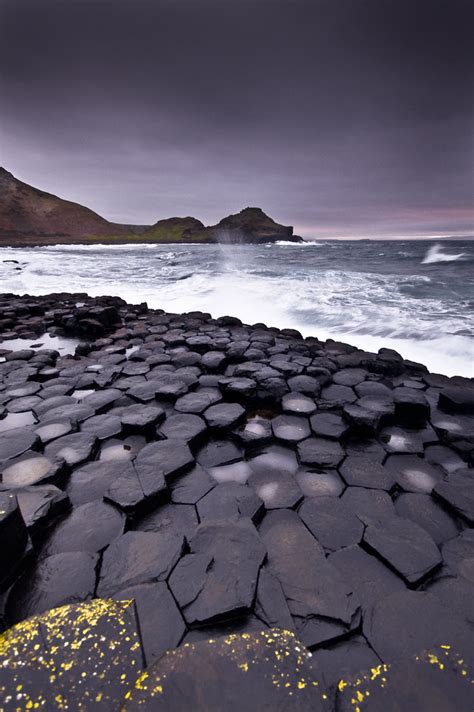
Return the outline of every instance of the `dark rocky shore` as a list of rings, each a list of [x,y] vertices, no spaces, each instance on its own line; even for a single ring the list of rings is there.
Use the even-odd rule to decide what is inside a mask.
[[[374,355],[342,343],[302,337],[297,331],[244,324],[229,315],[215,319],[204,313],[170,314],[110,297],[92,299],[83,294],[56,294],[40,297],[0,295],[0,541],[1,615],[5,632],[0,639],[0,697],[2,709],[29,709],[27,702],[38,698],[42,709],[80,709],[79,700],[105,701],[104,709],[205,709],[472,710],[474,605],[474,381],[428,373],[426,368],[384,348]],[[79,340],[74,354],[38,348],[44,333]],[[131,604],[82,604],[97,598],[136,602]],[[54,687],[44,660],[57,657]],[[52,609],[65,604],[81,604],[60,610],[61,635]],[[9,339],[26,339],[20,350],[8,350]],[[73,663],[63,661],[77,648]],[[45,613],[26,625],[22,620]],[[91,639],[96,628],[102,643]]]

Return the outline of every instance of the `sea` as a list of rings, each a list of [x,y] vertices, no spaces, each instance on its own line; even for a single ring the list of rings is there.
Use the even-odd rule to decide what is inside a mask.
[[[395,349],[405,358],[424,363],[434,373],[474,377],[474,240],[426,241],[322,240],[300,244],[282,242],[270,245],[95,245],[91,246],[63,245],[29,248],[0,248],[0,292],[39,295],[57,292],[86,292],[90,295],[117,295],[132,303],[147,302],[149,306],[176,313],[197,310],[209,312],[215,317],[228,314],[239,317],[246,323],[298,329],[305,336],[341,340],[369,351],[376,351],[382,347]]]

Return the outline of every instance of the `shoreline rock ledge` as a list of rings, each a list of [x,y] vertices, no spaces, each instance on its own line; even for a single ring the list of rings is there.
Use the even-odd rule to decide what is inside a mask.
[[[177,710],[265,709],[342,710],[440,709],[473,709],[474,541],[474,383],[471,379],[438,375],[386,348],[372,354],[340,342],[304,338],[295,330],[243,324],[238,318],[195,312],[172,314],[108,297],[60,293],[41,297],[0,294],[0,631],[0,705],[3,709],[60,708],[156,709]]]

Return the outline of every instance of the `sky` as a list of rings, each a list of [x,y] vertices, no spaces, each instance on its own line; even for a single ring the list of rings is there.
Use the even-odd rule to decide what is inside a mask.
[[[472,0],[40,0],[0,0],[0,164],[21,180],[91,208],[112,221],[147,225],[165,217],[192,215],[210,224],[247,206],[259,206],[278,221],[295,226],[295,232],[309,238],[459,235],[473,234],[473,56],[470,47],[474,8]]]

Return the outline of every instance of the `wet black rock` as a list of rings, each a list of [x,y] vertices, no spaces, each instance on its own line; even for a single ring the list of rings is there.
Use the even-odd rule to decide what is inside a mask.
[[[221,403],[210,407],[205,410],[203,415],[209,427],[220,430],[232,428],[242,421],[245,415],[245,409],[237,403]]]
[[[323,438],[311,437],[299,443],[297,447],[299,457],[301,464],[306,465],[315,466],[323,468],[330,468],[337,467],[344,457],[344,451],[338,442]]]
[[[200,465],[196,465],[192,469],[183,475],[176,477],[170,484],[171,498],[174,503],[183,504],[195,504],[215,486],[216,482]]]
[[[441,563],[441,555],[438,548],[430,535],[417,524],[410,520],[399,517],[392,517],[378,523],[369,523],[365,530],[363,539],[365,544],[379,556],[386,561],[411,584],[416,584]]]
[[[121,512],[112,506],[103,502],[96,500],[71,509],[71,513],[61,522],[56,525],[41,548],[41,557],[66,552],[77,551],[97,553],[104,549],[117,537],[124,533],[125,517]]]
[[[206,422],[199,416],[191,414],[176,414],[168,417],[163,424],[158,427],[157,433],[161,436],[167,439],[179,439],[184,441],[191,445],[197,444],[207,430]]]
[[[284,415],[274,418],[271,422],[272,430],[276,439],[288,444],[297,443],[306,438],[308,438],[311,433],[308,421],[306,418],[289,415]]]
[[[334,413],[324,412],[313,415],[310,420],[312,429],[315,435],[320,437],[333,439],[337,440],[341,439],[346,432],[348,427],[341,416]]]
[[[327,552],[332,552],[342,548],[357,544],[361,541],[364,531],[364,524],[341,499],[330,497],[318,497],[305,500],[298,511],[299,516],[316,539]]]
[[[156,582],[137,585],[116,592],[112,597],[118,601],[134,600],[140,629],[140,634],[146,665],[148,666],[159,660],[167,650],[177,647],[186,632],[186,625],[166,583],[162,582]]]
[[[157,476],[161,473],[165,479],[181,474],[190,468],[194,465],[194,458],[190,451],[186,442],[178,439],[171,439],[151,443],[143,448],[138,454],[135,460],[135,466],[137,473],[140,478]]]
[[[113,415],[103,414],[104,415],[93,416],[82,423],[81,428],[81,432],[88,432],[96,435],[99,440],[103,440],[120,434],[122,430],[122,426],[121,419],[117,416]]]
[[[435,486],[434,491],[435,495],[443,501],[456,512],[472,524],[474,523],[474,477],[468,472],[461,471],[449,474],[445,482],[440,482]]]
[[[19,563],[25,552],[28,544],[28,533],[17,499],[13,493],[0,491],[0,539],[4,543],[0,549],[0,582],[7,578]]]
[[[193,535],[199,523],[195,507],[189,504],[164,504],[154,511],[145,515],[136,522],[135,529],[142,531],[150,531],[157,532],[166,536],[173,535],[190,539]]]
[[[258,521],[263,514],[264,509],[262,499],[254,490],[247,486],[234,482],[222,482],[224,483],[218,484],[198,501],[197,506],[197,510],[199,517],[202,522],[218,521],[233,521],[243,517]]]
[[[4,433],[0,433],[0,463],[4,463],[8,460],[21,455],[30,449],[35,448],[39,445],[39,437],[33,432],[22,428],[10,430]]]
[[[17,488],[9,491],[17,498],[22,517],[27,527],[29,533],[33,536],[37,534],[55,517],[68,509],[69,505],[69,499],[66,493],[54,485],[36,485]],[[0,485],[0,489],[7,487]],[[10,490],[5,489],[5,494]]]
[[[451,387],[442,390],[439,394],[439,406],[447,412],[460,413],[465,413],[474,414],[474,388]]]
[[[200,525],[195,535],[189,544],[191,552],[182,558],[171,575],[169,583],[172,592],[179,605],[188,624],[195,625],[242,613],[251,609],[255,596],[259,569],[266,554],[265,548],[252,524],[247,520],[232,523],[220,522]]]
[[[73,466],[81,464],[90,458],[96,448],[97,442],[97,438],[94,433],[83,432],[79,433],[74,433],[60,437],[49,443],[45,448],[45,455],[51,459],[63,459],[68,465]]]
[[[39,560],[33,568],[26,571],[17,581],[9,593],[7,604],[7,619],[12,623],[61,605],[83,601],[93,597],[95,591],[97,555],[84,552],[69,552],[52,555]]]
[[[103,555],[97,592],[100,597],[107,597],[120,590],[138,584],[163,580],[167,579],[180,557],[184,546],[184,537],[176,535],[165,535],[154,532],[134,532],[130,531],[113,541]]]
[[[205,468],[215,467],[236,462],[243,459],[243,452],[236,444],[229,440],[215,440],[203,447],[197,454],[197,461]]]
[[[395,501],[395,507],[397,514],[401,517],[411,520],[427,531],[438,546],[447,541],[453,538],[458,534],[459,530],[454,517],[449,514],[442,506],[431,497],[426,494],[412,493],[402,493]]]
[[[351,486],[385,490],[390,491],[395,484],[395,480],[391,473],[383,466],[376,461],[368,457],[358,456],[348,456],[340,468],[340,472],[347,485]]]

